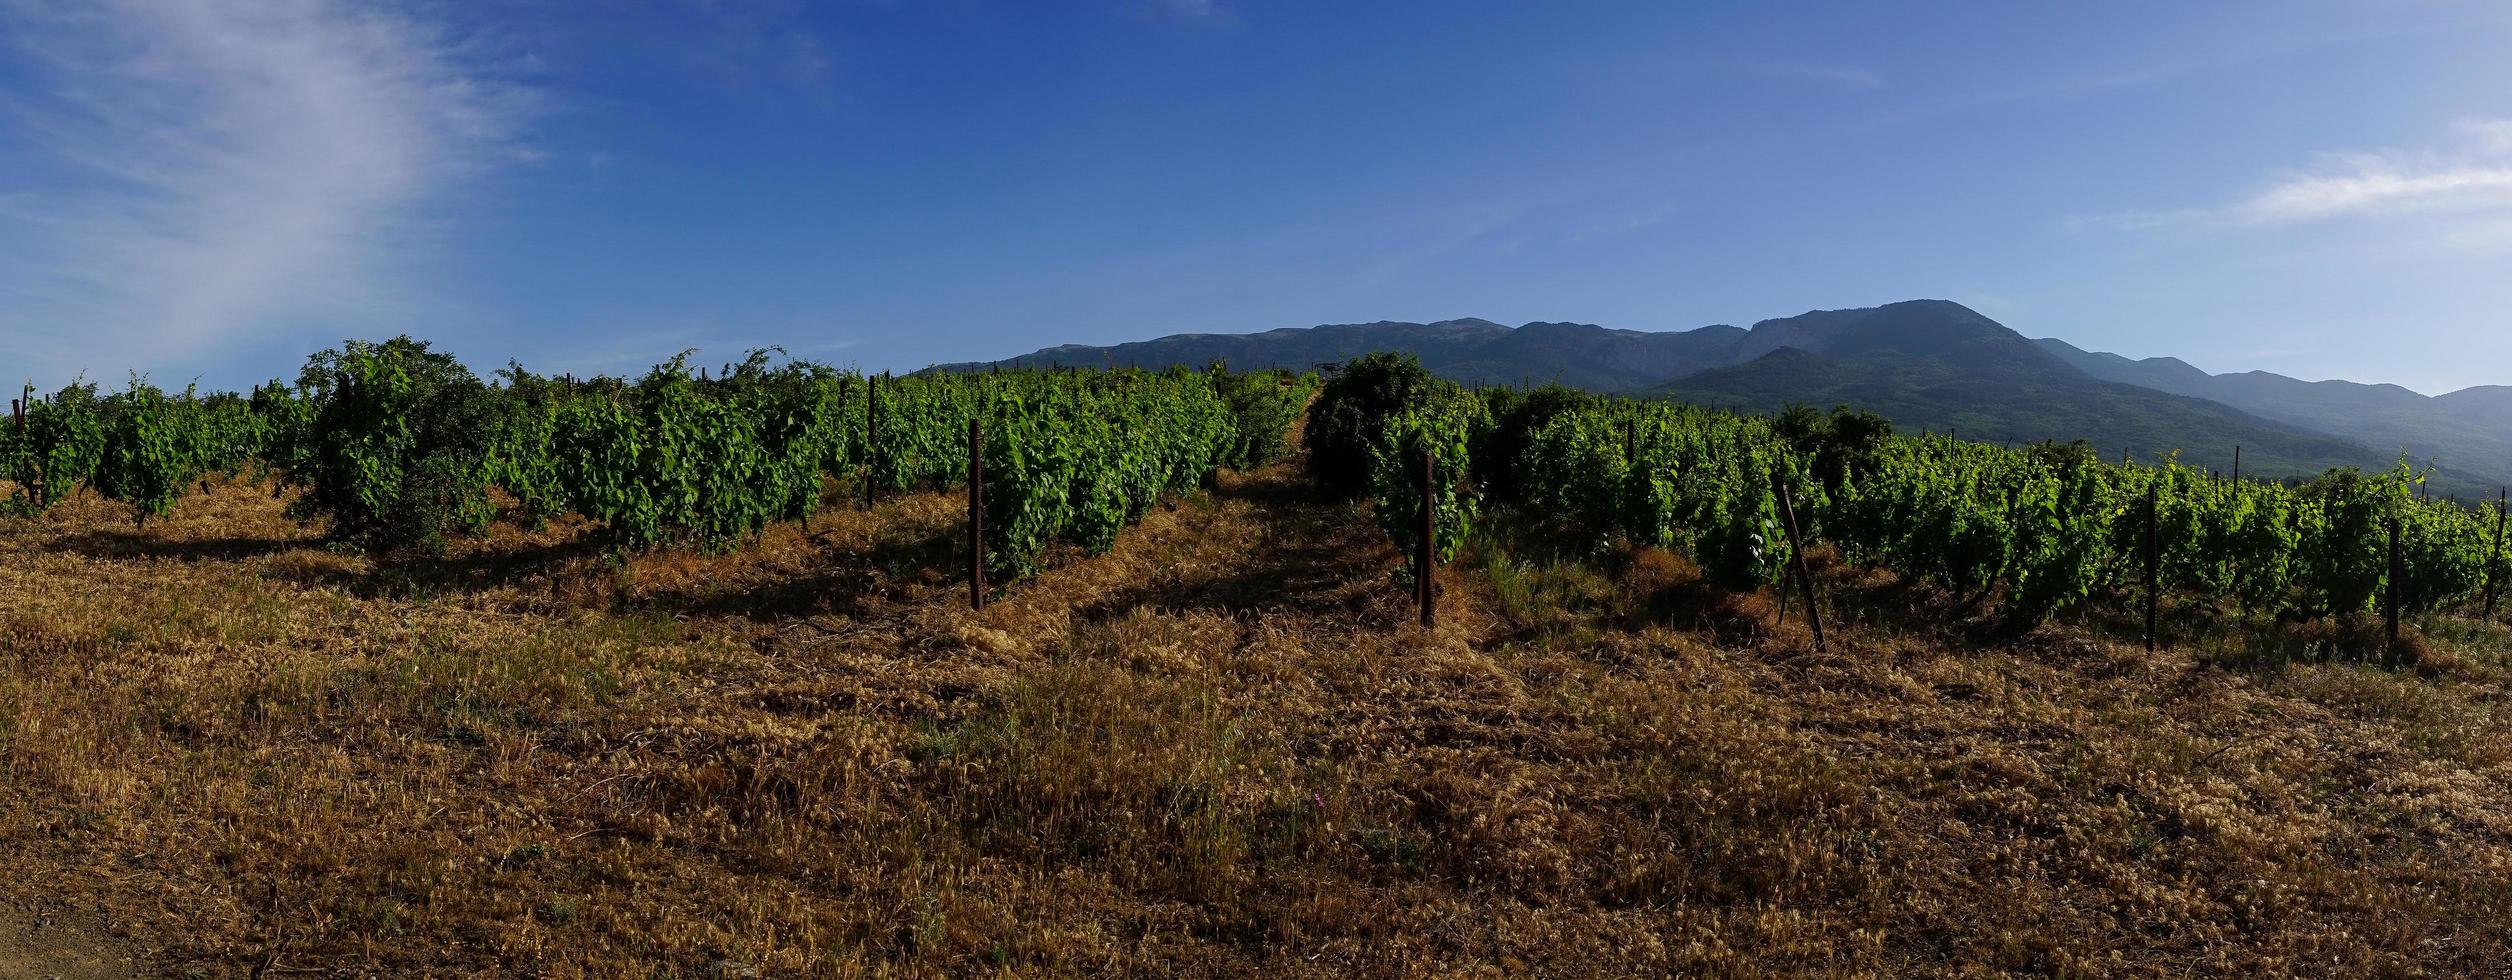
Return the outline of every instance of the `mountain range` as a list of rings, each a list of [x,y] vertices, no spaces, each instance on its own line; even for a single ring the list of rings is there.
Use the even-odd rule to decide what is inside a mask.
[[[2150,459],[2175,452],[2188,464],[2229,471],[2238,445],[2244,473],[2269,477],[2310,476],[2339,465],[2378,469],[2405,457],[2435,468],[2435,491],[2474,499],[2512,480],[2512,386],[2483,386],[2431,397],[2394,385],[2300,380],[2260,371],[2212,375],[2174,358],[2133,359],[2023,335],[1959,303],[1917,300],[1864,309],[1815,311],[1740,328],[1723,324],[1676,332],[1636,331],[1573,323],[1534,322],[1513,328],[1482,319],[1330,325],[1246,334],[1183,334],[1105,347],[1065,345],[1003,361],[945,366],[1199,366],[1219,361],[1237,368],[1311,368],[1382,350],[1415,353],[1432,372],[1470,385],[1556,383],[1601,392],[1663,397],[1751,411],[1770,411],[1791,403],[1876,410],[1906,429],[1951,431],[1963,438],[2012,443],[2084,439],[2106,456]]]

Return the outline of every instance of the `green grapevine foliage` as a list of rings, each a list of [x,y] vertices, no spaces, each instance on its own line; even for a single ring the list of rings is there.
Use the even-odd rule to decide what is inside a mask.
[[[2129,596],[2142,588],[2150,490],[2161,585],[2174,593],[2235,603],[2245,610],[2307,616],[2370,612],[2389,592],[2388,527],[2401,528],[2402,573],[2396,589],[2404,613],[2440,610],[2470,604],[2492,574],[2512,572],[2500,558],[2489,568],[2493,527],[2489,512],[2417,498],[2419,475],[2404,464],[2377,475],[2341,470],[2299,485],[2223,480],[2167,459],[2156,465],[2105,464],[2083,445],[2008,449],[1941,438],[1894,436],[1880,417],[1842,409],[1825,414],[1798,407],[1765,419],[1549,390],[1466,393],[1414,375],[1401,357],[1355,363],[1368,383],[1330,384],[1311,424],[1313,451],[1320,451],[1318,420],[1337,419],[1348,431],[1333,436],[1372,454],[1370,493],[1389,535],[1410,549],[1422,503],[1415,449],[1428,444],[1439,452],[1440,549],[1451,551],[1478,508],[1508,507],[1562,541],[1595,550],[1617,541],[1674,548],[1690,556],[1714,583],[1745,590],[1777,584],[1789,558],[1771,482],[1774,472],[1787,483],[1806,538],[1833,543],[1853,562],[1884,567],[1976,599],[1994,598],[2010,620],[2028,623],[2104,596]]]

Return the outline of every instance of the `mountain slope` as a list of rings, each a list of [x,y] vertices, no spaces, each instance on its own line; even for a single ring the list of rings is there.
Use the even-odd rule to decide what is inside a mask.
[[[2060,340],[2042,339],[2034,343],[2091,377],[2220,402],[2251,414],[2352,441],[2387,454],[2434,461],[2499,482],[2512,479],[2512,389],[2492,385],[2432,398],[2396,385],[2374,385],[2341,380],[2310,382],[2262,371],[2212,375],[2171,357],[2133,360],[2114,354],[2083,351]]]
[[[1184,334],[1105,347],[1064,345],[997,362],[944,365],[945,370],[981,369],[992,366],[1199,366],[1219,361],[1241,370],[1277,367],[1305,369],[1382,350],[1415,353],[1434,373],[1469,384],[1561,384],[1595,391],[1623,391],[1738,360],[1737,345],[1747,334],[1743,329],[1721,325],[1680,332],[1643,332],[1584,324],[1535,322],[1513,329],[1480,318],[1421,323],[1391,321],[1278,329],[1250,335]]]
[[[1749,363],[1699,372],[1650,390],[1684,400],[1764,412],[1796,402],[1820,407],[1843,404],[1875,411],[1908,428],[1955,432],[1965,438],[1994,442],[2089,441],[2108,459],[2127,453],[2145,460],[2178,450],[2184,462],[2207,469],[2230,470],[2235,447],[2241,447],[2245,472],[2266,476],[2307,476],[2338,466],[2379,467],[2396,458],[2357,443],[2240,411],[2220,403],[2089,377],[2053,352],[1958,304],[1920,300],[1861,311],[1834,311],[1756,324],[1752,334],[1790,337],[1793,342]],[[2437,489],[2474,496],[2485,482],[2463,473],[2448,472]]]
[[[1839,403],[1874,410],[1910,429],[1958,429],[1961,435],[1996,441],[2087,440],[2113,459],[2125,451],[2146,458],[2178,449],[2190,464],[2229,470],[2234,446],[2242,447],[2245,472],[2265,476],[2311,476],[2337,465],[2379,469],[2406,455],[2443,464],[2438,491],[2476,497],[2512,475],[2512,388],[2472,389],[2434,400],[2396,386],[2302,382],[2267,374],[2212,376],[2175,358],[2136,360],[2028,338],[1956,302],[1920,300],[1864,309],[1816,311],[1757,323],[1749,330],[1723,325],[1667,334],[1538,321],[1514,329],[1481,319],[1332,325],[1240,335],[1188,334],[1105,347],[1067,345],[996,363],[1007,366],[1200,365],[1220,361],[1238,368],[1307,368],[1381,350],[1411,352],[1441,376],[1472,384],[1558,383],[1595,391],[1666,395],[1751,410],[1769,410],[1794,402],[1826,407]],[[977,362],[945,369],[983,369]]]

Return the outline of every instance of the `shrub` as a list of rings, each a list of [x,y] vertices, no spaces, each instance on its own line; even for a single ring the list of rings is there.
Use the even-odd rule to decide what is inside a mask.
[[[1305,405],[1313,388],[1313,377],[1276,369],[1245,372],[1230,372],[1217,362],[1207,373],[1227,405],[1237,433],[1224,463],[1234,468],[1246,469],[1266,465],[1282,457],[1287,449],[1287,431]]]
[[[380,551],[416,549],[440,552],[449,529],[482,526],[489,512],[483,471],[500,404],[488,387],[449,354],[432,351],[427,343],[404,336],[380,343],[353,341],[310,357],[299,382],[313,408],[293,478],[308,489],[293,506],[300,517],[318,515],[329,518],[332,537]]]
[[[1313,476],[1322,486],[1339,495],[1355,498],[1370,491],[1374,458],[1388,450],[1379,445],[1388,430],[1385,420],[1412,405],[1430,401],[1437,395],[1460,390],[1456,384],[1433,377],[1412,354],[1369,353],[1353,362],[1326,384],[1304,435]]]
[[[1477,432],[1472,449],[1477,484],[1495,499],[1521,503],[1527,495],[1528,482],[1523,469],[1527,448],[1547,423],[1566,413],[1597,408],[1606,403],[1598,396],[1576,389],[1552,384],[1530,389],[1491,389],[1483,393],[1491,424]]]

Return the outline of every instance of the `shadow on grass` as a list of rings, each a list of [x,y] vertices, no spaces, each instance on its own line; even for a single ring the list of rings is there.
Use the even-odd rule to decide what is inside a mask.
[[[799,571],[782,571],[759,579],[721,581],[698,586],[663,589],[619,600],[619,607],[702,617],[736,617],[765,622],[827,614],[861,617],[896,583],[926,578],[959,582],[951,573],[965,564],[966,536],[960,529],[945,527],[923,534],[884,536],[867,547],[828,547],[816,553],[812,567]]]
[[[92,530],[59,538],[46,545],[47,550],[101,560],[166,559],[195,562],[206,561],[236,561],[278,553],[313,544],[304,540],[246,536],[228,536],[194,539],[168,539],[141,530]]]
[[[1308,482],[1279,474],[1230,481],[1207,492],[1214,502],[1243,502],[1264,510],[1269,537],[1260,550],[1261,561],[1209,572],[1165,573],[1114,591],[1078,608],[1075,615],[1086,621],[1105,621],[1144,606],[1180,611],[1203,610],[1239,615],[1291,608],[1314,612],[1336,610],[1359,615],[1369,609],[1368,593],[1350,588],[1353,582],[1385,577],[1383,532],[1353,520],[1351,506],[1316,490]]]
[[[616,613],[653,612],[700,617],[738,617],[763,622],[828,613],[859,615],[896,583],[958,566],[965,537],[955,528],[943,527],[927,532],[882,535],[866,546],[828,546],[823,535],[805,552],[802,567],[750,568],[733,561],[682,584],[643,589],[630,585],[621,572],[643,556],[625,553],[598,527],[555,541],[502,542],[476,546],[446,555],[396,555],[365,562],[286,562],[264,569],[263,574],[301,584],[341,589],[362,598],[404,601],[483,596],[507,591],[544,595],[560,607],[597,608]],[[309,542],[277,542],[265,550],[203,556],[237,558],[319,545]],[[706,564],[718,558],[682,549],[664,549],[651,554]]]

